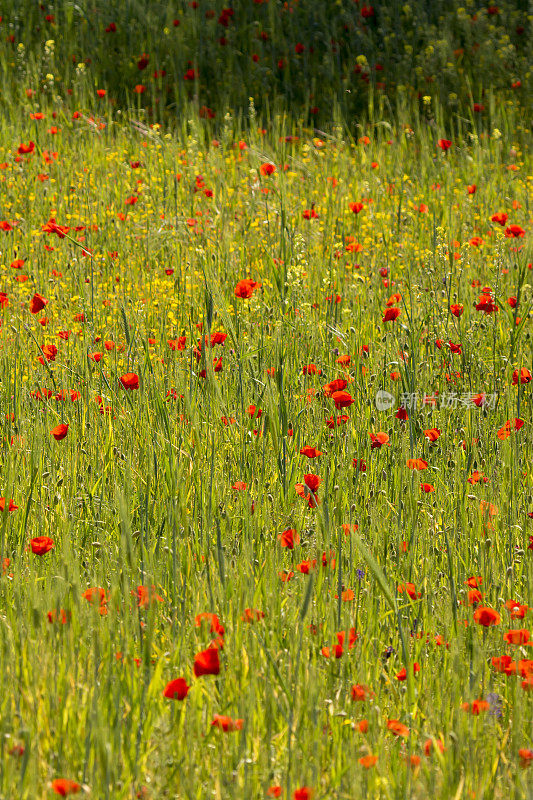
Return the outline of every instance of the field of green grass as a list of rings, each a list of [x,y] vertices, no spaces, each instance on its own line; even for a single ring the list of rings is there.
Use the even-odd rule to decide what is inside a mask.
[[[430,62],[431,19],[416,35],[409,92],[410,64],[383,58],[381,28],[361,30],[361,6],[343,3],[327,19],[315,2],[285,4],[298,23],[278,27],[283,3],[240,4],[221,24],[222,5],[151,6],[146,11],[145,39],[138,36],[143,6],[12,3],[2,5],[0,57],[0,411],[2,419],[0,509],[0,799],[5,800],[87,796],[99,800],[258,800],[275,796],[288,800],[528,800],[533,795],[533,483],[531,410],[533,301],[532,194],[527,58],[523,44],[506,53],[514,67],[491,81],[484,63],[436,72],[420,97],[414,66]],[[320,114],[310,114],[297,71],[284,87],[264,74],[265,94],[242,63],[259,19],[276,56],[302,36],[343,26],[350,11],[362,48],[343,55],[362,68],[382,57],[397,84],[389,91],[364,80],[352,107],[335,87],[336,65],[325,72]],[[177,80],[158,108],[131,90],[142,52],[157,69],[189,59],[205,76],[191,97]],[[503,48],[529,20],[518,1],[493,10],[455,7],[442,31],[473,14]],[[212,18],[232,39],[230,65],[198,47]],[[377,25],[408,15],[404,5],[376,6]],[[157,38],[159,25],[185,36],[183,50]],[[317,76],[326,63],[317,55],[307,74]],[[77,47],[78,67],[66,55]]]

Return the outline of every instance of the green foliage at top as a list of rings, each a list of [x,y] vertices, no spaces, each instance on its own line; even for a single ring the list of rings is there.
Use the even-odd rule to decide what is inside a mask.
[[[178,117],[191,103],[202,116],[218,122],[228,109],[247,116],[251,96],[263,120],[280,111],[304,122],[326,127],[335,111],[348,121],[380,103],[388,116],[397,105],[420,105],[426,114],[428,95],[446,109],[451,125],[457,116],[488,115],[494,112],[493,91],[499,91],[498,102],[512,97],[519,104],[531,80],[528,59],[529,19],[525,1],[501,2],[497,5],[423,0],[376,2],[341,0],[333,3],[314,0],[237,0],[229,7],[220,0],[194,0],[190,2],[68,2],[43,3],[27,0],[4,0],[1,11],[0,79],[4,98],[31,90],[39,101],[83,103],[99,89],[106,91],[107,101],[120,107],[142,107],[155,119]]]

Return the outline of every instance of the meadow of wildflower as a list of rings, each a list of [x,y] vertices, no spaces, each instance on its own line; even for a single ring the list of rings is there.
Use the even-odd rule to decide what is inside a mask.
[[[0,510],[0,799],[7,800],[68,796],[118,799],[347,800],[528,800],[532,797],[533,725],[533,491],[531,418],[533,293],[528,18],[526,4],[395,3],[237,2],[146,3],[5,2],[0,13],[0,399],[2,416]]]

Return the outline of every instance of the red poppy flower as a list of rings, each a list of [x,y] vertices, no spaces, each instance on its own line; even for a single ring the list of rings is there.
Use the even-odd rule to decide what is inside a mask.
[[[135,390],[139,388],[139,378],[137,374],[133,373],[126,373],[120,377],[120,381],[125,389],[130,390]]]
[[[491,216],[491,221],[499,224],[502,226],[504,226],[508,218],[508,215],[504,212],[499,212]]]
[[[263,163],[260,167],[260,174],[263,176],[270,176],[276,172],[276,168],[273,164],[269,163]]]
[[[99,605],[101,609],[105,607],[107,601],[106,594],[105,590],[101,587],[91,587],[83,592],[82,597],[87,600],[90,604],[95,605]]]
[[[65,438],[68,432],[69,426],[68,424],[58,424],[55,428],[51,430],[51,435],[58,441],[59,441]]]
[[[220,715],[216,714],[213,719],[211,723],[211,727],[216,727],[226,732],[240,730],[243,728],[243,719],[238,719],[234,720],[228,716]]]
[[[71,620],[71,612],[61,608],[58,613],[55,609],[51,611],[47,612],[47,619],[51,624],[57,621],[64,625]]]
[[[210,630],[212,633],[216,633],[223,637],[225,630],[221,624],[217,615],[213,613],[207,612],[203,612],[195,616],[195,626],[199,628],[203,620],[208,620],[210,623]]]
[[[170,699],[185,700],[190,688],[187,684],[185,679],[180,677],[180,678],[175,679],[168,683],[163,692],[163,696]]]
[[[338,378],[331,381],[327,384],[323,386],[323,392],[326,397],[331,397],[335,393],[343,391],[347,385],[347,381],[344,379]]]
[[[351,361],[351,357],[348,355],[342,355],[336,359],[336,363],[342,366],[346,367],[350,365]],[[365,355],[365,352],[363,349],[362,354],[363,355]],[[368,348],[367,346],[367,350],[366,352],[368,352]]]
[[[428,465],[428,462],[420,458],[415,459],[408,459],[406,464],[409,469],[420,471],[427,469]]]
[[[491,608],[487,607],[478,607],[474,613],[474,621],[478,624],[487,627],[494,626],[500,624],[501,618],[498,612]]]
[[[321,650],[321,654],[328,659],[332,654],[337,659],[341,658],[344,653],[345,635],[345,631],[341,631],[336,634],[338,643],[331,649],[328,647],[323,647]],[[356,633],[355,628],[350,628],[349,632],[348,649],[351,650],[358,638],[358,634]]]
[[[405,592],[412,600],[418,599],[422,596],[421,592],[416,592],[415,586],[413,583],[407,582],[407,583],[398,585],[398,591],[400,594]]]
[[[519,749],[518,753],[520,760],[520,766],[523,768],[527,768],[533,761],[533,749],[521,748],[523,749]]]
[[[531,382],[532,378],[531,372],[526,368],[522,368],[519,370],[514,370],[512,378],[512,384],[516,386],[520,380],[521,385]]]
[[[480,509],[481,513],[487,516],[494,516],[498,514],[498,508],[491,503],[482,500],[480,503]]]
[[[16,505],[12,499],[10,499],[8,503],[8,511],[10,512],[16,510],[18,510],[19,507]],[[0,512],[1,512],[5,511],[6,505],[6,498],[2,497],[0,497]]]
[[[468,605],[476,605],[480,603],[483,597],[483,595],[481,591],[477,589],[470,589],[467,596],[468,598]]]
[[[387,728],[396,736],[406,738],[409,736],[409,728],[405,725],[397,720],[388,720],[387,724]]]
[[[392,295],[391,296],[386,303],[386,307],[389,308],[396,305],[396,304],[400,302],[401,298],[401,297],[400,293],[396,293]]]
[[[49,537],[45,536],[42,536],[31,539],[30,544],[32,552],[37,555],[43,555],[47,553],[55,547],[54,541]]]
[[[199,653],[195,656],[193,669],[195,677],[199,677],[205,675],[218,675],[220,672],[220,664],[218,648],[212,646],[207,649]]]
[[[310,788],[305,786],[303,787],[297,788],[294,792],[293,796],[293,800],[311,800],[314,791]]]
[[[238,282],[234,290],[234,295],[239,298],[244,299],[249,299],[253,294],[254,290],[258,289],[262,285],[251,279],[247,278],[248,279],[243,279]]]
[[[58,350],[56,346],[52,344],[42,345],[41,351],[47,362],[54,362],[57,356]],[[40,324],[47,324],[48,320],[46,317],[40,320]],[[42,359],[39,358],[40,363],[43,363]]]
[[[440,148],[445,152],[451,147],[452,143],[450,140],[444,139],[439,139],[437,143]]]
[[[317,449],[317,448],[309,446],[305,446],[300,450],[300,454],[305,456],[309,458],[315,458],[321,456],[322,452]]]
[[[471,588],[478,588],[482,585],[483,581],[481,576],[471,576],[465,583],[465,585],[469,586]]]
[[[318,491],[318,488],[322,480],[319,476],[312,474],[305,474],[304,477],[304,481],[309,490],[315,493]]]
[[[497,435],[498,438],[503,441],[509,437],[513,429],[515,430],[519,430],[524,426],[524,421],[516,417],[513,421],[509,420],[498,430]]]
[[[482,311],[486,314],[495,313],[498,311],[498,305],[494,302],[492,297],[490,293],[482,293],[479,298],[479,302],[474,306],[477,311]]]
[[[280,579],[283,583],[285,583],[291,580],[294,576],[294,572],[292,571],[285,571],[281,572],[277,572]]]
[[[248,623],[252,623],[260,620],[265,617],[265,613],[258,609],[254,609],[246,608],[242,616],[241,615],[241,620]]]
[[[218,344],[222,345],[225,343],[228,334],[220,332],[213,332],[210,337],[210,341],[211,347]]]
[[[482,475],[479,471],[475,470],[472,474],[467,480],[469,484],[474,485],[481,481],[486,484],[490,482],[488,478]]]
[[[319,476],[312,474],[306,474],[304,477],[304,484],[296,484],[296,490],[299,496],[304,498],[308,498],[308,504],[311,509],[318,505],[318,499],[316,495],[319,486],[321,482],[321,478]]]
[[[51,786],[53,791],[57,794],[61,796],[65,797],[71,794],[75,794],[81,790],[81,785],[72,780],[61,778],[53,780]]]
[[[348,407],[353,404],[355,400],[348,392],[344,391],[336,391],[332,393],[331,397],[334,401],[336,409],[340,410],[340,409]]]
[[[35,149],[35,144],[33,141],[29,141],[27,145],[23,143],[19,145],[17,150],[20,155],[28,154],[32,153]]]
[[[369,754],[370,755],[363,756],[358,759],[358,763],[362,765],[365,769],[369,769],[376,765],[378,760],[378,756]]]
[[[282,547],[287,548],[291,550],[295,548],[293,547],[300,542],[300,538],[298,534],[295,529],[288,529],[281,533],[278,538]]]
[[[475,716],[479,716],[483,712],[489,710],[490,706],[489,702],[481,699],[473,700],[472,704],[465,702],[461,704],[462,710]]]
[[[318,369],[315,364],[307,364],[309,365],[304,365],[302,369],[303,375],[313,375],[318,374],[319,376],[322,374],[322,370]]]
[[[328,418],[325,423],[328,428],[331,429],[347,423],[349,418],[348,415],[344,414],[335,418],[333,417]]]
[[[397,308],[388,308],[385,312],[382,322],[395,321],[399,317],[401,313],[401,309]]]
[[[40,312],[49,302],[41,295],[36,293],[31,300],[29,305],[29,309],[32,314],[36,314]]]
[[[464,310],[464,306],[461,304],[452,304],[450,307],[450,311],[454,316],[459,317],[463,314]]]
[[[149,586],[139,585],[136,590],[131,592],[137,599],[138,607],[141,608],[146,608],[158,602],[163,602],[163,597],[157,594],[155,587],[154,585]]]
[[[370,434],[371,442],[371,449],[380,449],[383,445],[388,444],[390,447],[389,437],[387,433],[380,432],[376,434]]]
[[[523,619],[529,609],[529,605],[521,604],[512,600],[505,602],[506,607],[510,612],[511,619]]]
[[[302,574],[308,574],[316,568],[316,564],[317,562],[315,558],[311,560],[307,560],[303,561],[299,564],[296,565],[296,569]]]
[[[516,630],[510,630],[505,633],[503,637],[506,642],[510,644],[521,645],[526,644],[530,639],[530,634],[529,630],[525,629],[520,629]]]
[[[405,681],[407,677],[407,672],[405,667],[403,667],[396,675],[397,680],[401,682]],[[413,674],[417,674],[420,670],[420,666],[417,661],[413,665]]]
[[[355,599],[355,594],[353,590],[351,589],[344,589],[341,593],[341,598],[343,602],[349,602]],[[338,599],[338,594],[336,594],[334,599]]]
[[[520,225],[512,224],[505,229],[505,238],[519,238],[525,236],[525,231]]]
[[[501,656],[495,656],[491,658],[491,663],[496,672],[503,673],[507,673],[511,664],[514,664],[513,659],[507,655]]]
[[[425,755],[429,757],[432,752],[434,747],[434,743],[432,739],[427,739],[424,744],[424,749]],[[445,749],[443,744],[440,740],[436,740],[436,744],[441,753],[443,753]]]
[[[353,701],[362,702],[368,700],[372,695],[371,690],[367,686],[356,684],[351,687],[351,697]]]

